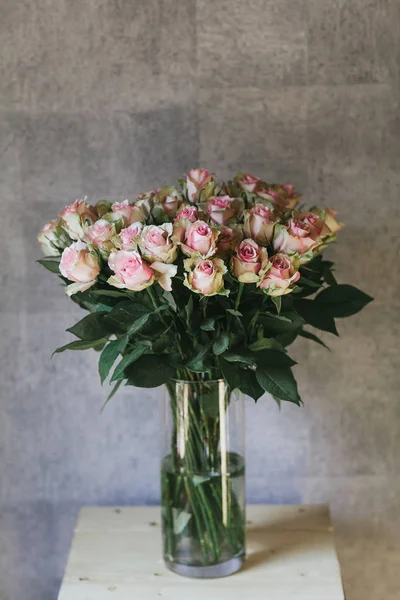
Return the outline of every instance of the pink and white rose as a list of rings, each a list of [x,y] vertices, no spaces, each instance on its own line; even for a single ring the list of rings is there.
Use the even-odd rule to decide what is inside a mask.
[[[81,200],[77,200],[72,204],[68,205],[60,214],[63,226],[72,240],[79,240],[83,238],[88,227],[94,223],[98,218],[97,214],[92,206],[90,206],[86,203],[86,199]]]
[[[154,272],[150,266],[145,262],[137,251],[131,251],[119,250],[111,253],[108,262],[109,267],[115,273],[107,280],[111,286],[123,289],[128,289],[134,291],[140,291],[153,284],[155,277]]]
[[[100,267],[99,258],[96,253],[88,247],[85,243],[79,241],[74,243],[63,251],[60,262],[60,273],[68,280],[75,282],[74,284],[67,286],[66,291],[67,295],[70,296],[78,292],[85,291],[95,284],[100,271]]]
[[[249,174],[245,174],[239,173],[235,178],[235,183],[241,188],[250,193],[255,193],[256,189],[260,186],[260,183],[262,183],[261,179],[253,175]]]
[[[216,253],[216,243],[218,236],[218,231],[202,220],[198,220],[189,224],[185,231],[179,232],[181,236],[181,249],[184,254],[188,256],[197,255],[206,258],[208,258]]]
[[[223,260],[218,258],[205,259],[199,258],[189,258],[184,261],[185,275],[184,285],[194,292],[207,296],[211,296],[219,294],[224,295],[228,295],[228,290],[225,290],[223,277],[227,270]]]
[[[152,211],[152,214],[157,223],[168,221],[168,219],[173,219],[176,215],[183,201],[181,193],[174,186],[166,186],[157,193],[154,199],[154,203]]]
[[[238,215],[243,209],[243,203],[241,200],[232,198],[227,195],[222,196],[212,196],[207,201],[207,212],[214,221],[221,225],[226,225],[228,221]]]
[[[121,230],[119,235],[114,241],[116,246],[120,249],[128,251],[131,250],[137,250],[137,242],[143,227],[143,224],[140,222],[136,222],[126,228]]]
[[[123,222],[124,227],[127,227],[133,223],[136,222],[144,221],[146,217],[142,208],[136,205],[131,205],[127,199],[122,202],[117,202],[112,204],[111,209],[112,213],[107,215],[107,218],[112,221],[117,221],[119,220]]]
[[[288,209],[293,210],[298,203],[300,196],[297,192],[292,184],[284,184],[282,185],[274,185],[270,187],[259,192],[258,195],[261,197],[272,201],[276,207],[280,210]]]
[[[273,242],[273,246],[276,252],[294,255],[302,262],[308,260],[312,257],[312,253],[322,242],[321,235],[324,225],[319,216],[313,213],[299,213],[290,219],[287,226],[279,224],[275,227]]]
[[[99,250],[102,256],[108,256],[110,252],[114,247],[112,239],[116,234],[115,225],[105,219],[100,219],[87,229],[85,236],[85,241]]]
[[[177,246],[171,239],[173,228],[172,223],[165,223],[159,226],[153,225],[146,226],[144,227],[138,240],[138,244],[144,257],[150,262],[159,261],[165,263],[172,263],[176,259],[177,253]]]
[[[177,222],[181,220],[181,219],[187,221],[194,223],[197,219],[198,220],[199,213],[197,207],[193,205],[186,205],[182,207],[181,207],[174,219],[174,222]]]
[[[154,272],[157,283],[166,291],[172,292],[172,279],[177,273],[177,266],[173,264],[168,264],[163,262],[155,261],[150,266]]]
[[[60,219],[56,219],[44,225],[37,238],[41,248],[42,253],[46,256],[59,256],[64,248],[71,244],[71,239],[62,227]]]
[[[206,169],[191,169],[186,177],[187,197],[190,202],[194,202],[201,199],[206,201],[207,197],[200,198],[200,192],[206,188],[206,186],[211,189],[212,185],[208,184],[214,184],[214,180],[213,175],[209,173]]]
[[[293,285],[300,277],[300,272],[295,267],[287,255],[279,253],[271,257],[270,262],[267,268],[263,273],[262,277],[258,285],[262,289],[269,295],[275,297],[284,295],[290,293],[293,289]]]
[[[273,209],[261,203],[257,203],[250,209],[245,211],[244,216],[244,223],[243,228],[245,236],[254,239],[260,246],[265,246],[272,240],[275,224],[277,220],[277,217]]]
[[[235,254],[231,257],[231,269],[234,276],[242,283],[255,283],[259,281],[259,277],[258,275],[261,270],[267,263],[268,259],[266,251],[262,248],[252,239],[245,239],[237,246]]]

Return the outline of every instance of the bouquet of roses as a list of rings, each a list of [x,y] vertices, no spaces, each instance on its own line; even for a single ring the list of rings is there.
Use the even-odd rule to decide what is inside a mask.
[[[205,381],[224,378],[230,389],[238,388],[256,400],[267,391],[278,401],[301,402],[291,368],[296,364],[288,355],[287,347],[298,335],[325,345],[306,325],[337,335],[335,320],[355,314],[373,299],[352,286],[337,284],[333,271],[333,263],[322,258],[321,251],[335,239],[341,225],[332,209],[312,207],[308,211],[299,205],[300,198],[292,185],[270,184],[252,175],[239,173],[232,181],[220,183],[205,169],[194,169],[175,187],[169,186],[139,195],[135,200],[112,203],[102,199],[93,206],[84,199],[67,206],[57,219],[45,225],[38,238],[46,258],[38,261],[65,281],[67,295],[90,313],[68,330],[78,338],[55,352],[93,348],[99,352],[99,371],[102,382],[110,376],[110,382],[115,384],[110,397],[122,383],[142,387],[155,387],[174,379]]]

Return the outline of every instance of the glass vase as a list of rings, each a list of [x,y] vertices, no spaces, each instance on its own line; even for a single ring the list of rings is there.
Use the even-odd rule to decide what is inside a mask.
[[[169,569],[181,575],[201,578],[222,577],[232,574],[241,567],[245,553],[245,474],[244,451],[244,403],[242,395],[237,391],[232,392],[223,380],[205,381],[190,381],[172,380],[166,385],[167,391],[163,405],[163,455],[161,471],[163,546],[164,561]]]

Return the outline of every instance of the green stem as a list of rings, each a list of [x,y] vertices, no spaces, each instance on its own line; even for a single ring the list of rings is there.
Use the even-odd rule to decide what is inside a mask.
[[[244,283],[240,282],[239,285],[239,289],[237,294],[235,306],[235,310],[238,310],[242,294],[244,287]]]

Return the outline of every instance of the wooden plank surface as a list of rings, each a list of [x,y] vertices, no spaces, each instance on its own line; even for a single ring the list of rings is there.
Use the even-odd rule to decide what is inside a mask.
[[[279,506],[249,505],[247,509],[247,560],[241,571],[227,578],[207,580],[187,579],[172,573],[165,568],[161,556],[160,507],[90,507],[82,509],[79,516],[64,579],[59,595],[59,600],[161,600],[234,600],[238,598],[249,600],[344,600],[339,567],[334,547],[333,535],[328,506]]]

